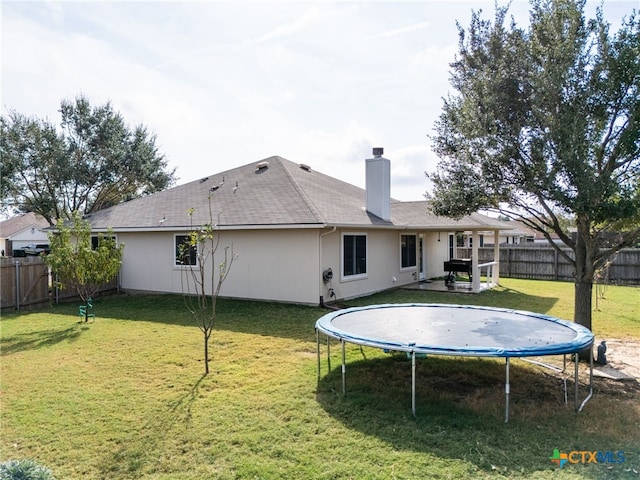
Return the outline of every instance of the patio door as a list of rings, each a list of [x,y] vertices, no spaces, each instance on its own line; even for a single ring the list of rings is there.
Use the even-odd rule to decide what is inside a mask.
[[[456,257],[455,247],[456,243],[456,236],[453,234],[449,234],[449,259],[455,259]]]

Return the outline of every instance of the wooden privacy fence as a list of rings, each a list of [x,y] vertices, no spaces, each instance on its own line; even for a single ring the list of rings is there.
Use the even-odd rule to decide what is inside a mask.
[[[554,248],[543,246],[509,246],[500,246],[500,276],[514,278],[572,281],[574,280],[574,269],[570,262]],[[601,277],[596,283],[605,283],[621,285],[640,285],[640,249],[630,248],[619,251]],[[479,247],[478,252],[478,263],[484,263],[493,261],[493,247]],[[457,248],[457,258],[470,258],[472,249],[466,248]],[[573,252],[569,249],[562,250],[573,259]]]
[[[61,290],[53,287],[53,282],[48,267],[41,258],[36,256],[20,258],[0,258],[0,307],[1,311],[39,308],[64,301],[70,301],[79,299],[75,291],[67,289]],[[118,286],[117,278],[101,287],[98,293],[117,290]]]

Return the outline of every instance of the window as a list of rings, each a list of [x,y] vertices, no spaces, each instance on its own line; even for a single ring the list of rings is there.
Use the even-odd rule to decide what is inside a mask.
[[[96,250],[98,247],[101,241],[106,239],[112,241],[117,245],[117,240],[115,236],[106,236],[103,235],[99,236],[92,236],[91,238],[91,242],[92,250]]]
[[[188,265],[197,265],[197,250],[195,246],[190,245],[190,235],[175,235],[175,266]]]
[[[343,277],[362,276],[367,274],[367,237],[363,234],[345,234],[343,237]]]
[[[416,266],[416,235],[415,234],[411,235],[401,235],[401,268],[407,268]]]

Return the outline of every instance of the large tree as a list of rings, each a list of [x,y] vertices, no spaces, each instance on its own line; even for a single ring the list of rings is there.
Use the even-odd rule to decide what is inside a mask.
[[[3,210],[23,212],[34,211],[54,224],[60,218],[71,219],[74,211],[86,214],[141,196],[162,190],[174,183],[174,171],[167,170],[167,162],[156,146],[155,137],[142,125],[130,128],[119,113],[114,111],[110,102],[93,108],[86,97],[79,96],[72,100],[62,100],[60,109],[61,121],[59,129],[47,120],[27,116],[14,111],[0,118],[0,152],[2,156],[0,193],[3,199]]]
[[[634,244],[640,237],[640,24],[635,11],[622,21],[619,29],[613,34],[600,9],[593,20],[584,19],[584,1],[560,0],[534,0],[531,7],[529,29],[520,28],[513,19],[507,21],[508,8],[497,8],[493,21],[483,20],[481,12],[474,12],[468,30],[459,27],[459,51],[451,67],[451,85],[455,91],[445,99],[443,109],[435,127],[434,149],[441,159],[436,173],[429,176],[435,186],[432,196],[434,212],[443,215],[457,216],[482,209],[497,212],[522,221],[548,238],[554,233],[570,248],[569,252],[550,242],[575,268],[575,321],[591,329],[592,289],[595,273],[621,248]],[[576,234],[571,236],[562,226],[566,216],[575,220]]]

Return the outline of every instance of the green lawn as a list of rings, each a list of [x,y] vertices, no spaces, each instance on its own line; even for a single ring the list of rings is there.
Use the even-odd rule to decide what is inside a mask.
[[[41,312],[3,315],[1,326],[1,419],[0,460],[30,458],[50,468],[58,479],[435,479],[484,478],[566,479],[640,478],[640,408],[635,385],[596,381],[596,395],[578,415],[561,401],[560,381],[547,371],[516,360],[512,364],[510,422],[504,425],[504,361],[429,357],[418,364],[417,419],[412,417],[410,368],[406,357],[348,346],[348,396],[341,396],[339,347],[332,348],[332,372],[328,372],[323,348],[322,378],[317,378],[314,322],[326,312],[320,308],[222,299],[219,304],[219,317],[212,341],[212,374],[203,378],[202,334],[191,324],[180,296],[114,296],[95,301],[96,323],[78,323],[77,305],[61,305]],[[493,291],[470,295],[398,290],[348,302],[353,305],[396,302],[468,303],[529,310],[572,319],[574,286],[564,283],[502,279],[503,286]],[[598,337],[640,339],[639,289],[611,286],[594,314],[594,331]],[[562,451],[624,451],[625,463],[553,466],[549,460],[555,447]]]

